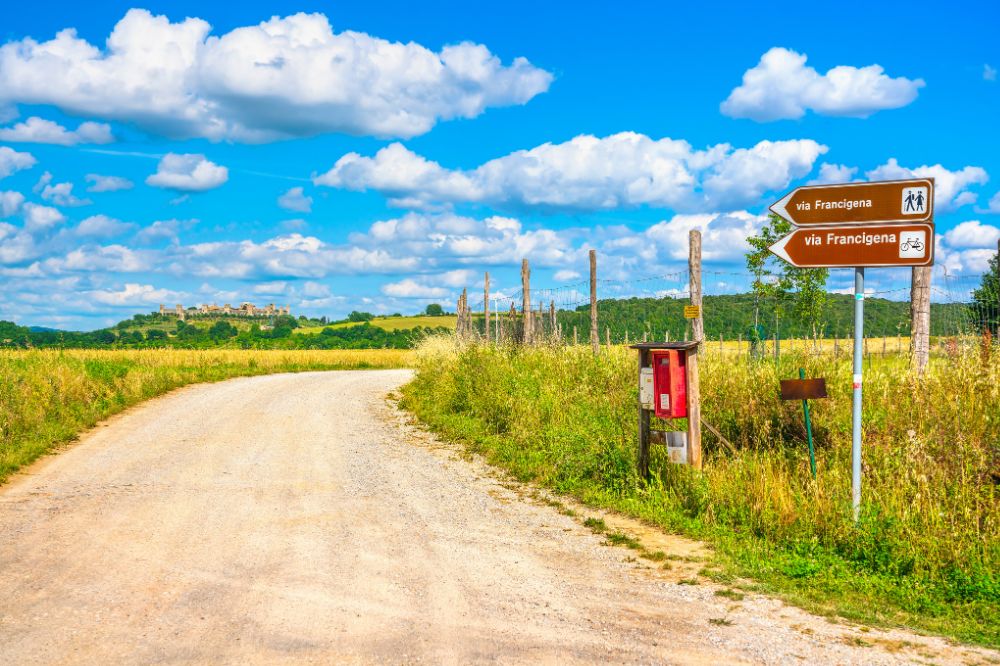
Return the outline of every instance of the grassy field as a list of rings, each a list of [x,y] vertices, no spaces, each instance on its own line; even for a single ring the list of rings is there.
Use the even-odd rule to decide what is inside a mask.
[[[439,432],[459,440],[523,480],[531,480],[594,505],[615,509],[670,530],[704,539],[716,548],[716,558],[703,575],[728,583],[777,594],[820,613],[876,624],[902,625],[993,646],[1000,643],[1000,365],[973,353],[935,357],[925,380],[910,376],[904,356],[874,357],[865,367],[865,479],[863,517],[855,526],[850,510],[850,356],[810,356],[783,347],[781,361],[749,362],[729,354],[707,353],[702,362],[703,416],[737,447],[731,452],[705,433],[706,464],[702,473],[668,463],[660,447],[654,447],[651,481],[636,475],[636,352],[615,346],[596,359],[586,348],[511,349],[472,345],[461,347],[434,337],[417,350],[418,376],[404,391],[404,405]],[[831,398],[812,402],[819,472],[814,482],[809,473],[800,403],[778,400],[778,379],[796,376],[801,365],[809,376],[826,376]]]
[[[395,317],[377,317],[369,321],[371,325],[389,331],[417,328],[436,328],[440,327],[454,330],[457,320],[456,315],[430,316],[419,315],[417,316]],[[298,334],[309,333],[319,333],[325,328],[345,328],[359,325],[364,322],[342,322],[337,324],[332,324],[327,326],[305,327],[297,328],[293,332]]]
[[[175,350],[122,351],[96,350],[50,351],[2,351],[0,355],[0,484],[12,473],[105,418],[139,402],[187,384],[218,381],[238,376],[317,370],[403,367],[409,363],[411,352],[400,350],[273,351],[197,351]]]

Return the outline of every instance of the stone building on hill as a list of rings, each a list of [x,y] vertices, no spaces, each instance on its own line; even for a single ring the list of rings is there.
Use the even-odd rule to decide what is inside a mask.
[[[257,307],[252,303],[246,302],[237,307],[232,307],[229,303],[222,306],[203,304],[198,306],[185,309],[183,305],[177,304],[172,310],[162,303],[159,308],[159,313],[164,316],[172,315],[184,320],[189,317],[212,316],[226,315],[231,316],[254,317],[262,317],[282,315],[290,315],[290,305],[276,307],[273,303],[262,307]]]

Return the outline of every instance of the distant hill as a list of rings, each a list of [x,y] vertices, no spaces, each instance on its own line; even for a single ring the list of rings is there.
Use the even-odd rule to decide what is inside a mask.
[[[372,326],[388,331],[393,331],[417,328],[444,328],[448,330],[454,330],[456,326],[457,316],[453,315],[432,316],[422,315],[402,316],[376,317],[366,322]],[[341,329],[360,325],[365,322],[351,322],[347,321],[324,325],[300,327],[293,332],[303,334],[319,333],[325,328]]]
[[[57,329],[53,328],[38,326],[31,326],[27,329],[32,332],[44,332],[57,333],[62,332],[61,329]]]

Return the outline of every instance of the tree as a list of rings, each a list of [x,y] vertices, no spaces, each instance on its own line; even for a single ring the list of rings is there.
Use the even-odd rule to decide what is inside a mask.
[[[819,335],[828,299],[825,287],[829,272],[826,268],[798,268],[775,257],[767,248],[792,231],[792,225],[779,216],[770,213],[768,221],[758,235],[747,238],[752,250],[746,254],[747,267],[754,277],[752,287],[755,303],[754,329],[758,331],[760,302],[771,299],[775,321],[781,319],[790,305],[793,313],[806,323],[815,340]]]
[[[215,341],[222,341],[228,339],[237,335],[238,330],[228,322],[224,320],[219,320],[212,325],[208,332],[209,336]]]
[[[443,316],[443,309],[441,305],[434,303],[426,306],[425,313],[429,316]]]
[[[374,315],[370,313],[366,312],[352,311],[348,316],[348,321],[353,322],[365,322],[374,319]]]
[[[972,291],[972,307],[976,315],[977,320],[981,322],[984,329],[988,329],[994,335],[1000,333],[1000,296],[1000,247],[998,253],[993,256],[989,262],[987,272],[983,275],[980,287]]]

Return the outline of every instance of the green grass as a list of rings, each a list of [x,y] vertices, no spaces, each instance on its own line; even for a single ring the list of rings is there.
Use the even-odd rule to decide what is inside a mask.
[[[422,315],[416,316],[394,317],[377,317],[369,321],[370,325],[389,331],[417,328],[446,328],[450,330],[455,330],[457,319],[456,315],[446,315],[434,317]],[[297,334],[310,333],[319,333],[325,328],[337,329],[357,326],[365,322],[342,322],[325,326],[305,327],[297,328],[292,332]]]
[[[317,370],[402,367],[409,363],[410,353],[398,350],[275,351],[214,350],[210,351],[162,350],[126,351],[122,350],[22,351],[0,350],[0,484],[17,470],[76,436],[99,421],[128,407],[186,384],[218,381],[238,376]]]
[[[706,432],[704,471],[669,464],[661,448],[654,447],[650,481],[636,475],[636,376],[634,352],[614,347],[595,359],[585,348],[527,349],[460,346],[433,340],[417,351],[418,375],[404,390],[404,405],[441,434],[462,442],[523,481],[531,481],[594,506],[613,509],[669,530],[704,540],[714,547],[713,580],[754,580],[747,589],[774,594],[819,613],[872,624],[906,626],[990,646],[1000,646],[1000,366],[975,354],[935,358],[925,380],[910,376],[905,359],[888,357],[866,364],[864,416],[865,446],[864,504],[860,523],[853,523],[850,506],[851,360],[784,354],[777,368],[772,361],[753,363],[718,353],[702,359],[703,416],[737,447],[731,454]],[[779,401],[778,379],[797,376],[801,364],[810,376],[826,377],[831,398],[812,402],[819,474],[815,482],[809,474],[800,403]]]

